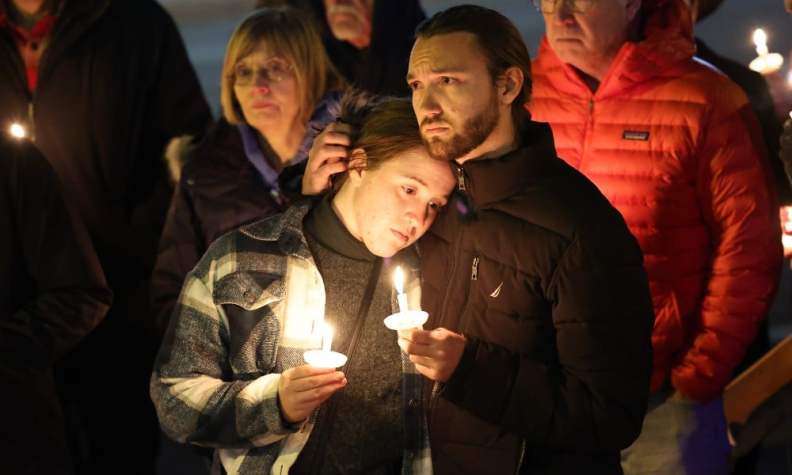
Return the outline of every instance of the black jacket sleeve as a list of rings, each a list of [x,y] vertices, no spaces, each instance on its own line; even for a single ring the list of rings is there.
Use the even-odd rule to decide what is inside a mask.
[[[782,134],[780,140],[780,144],[779,157],[784,165],[788,179],[792,184],[792,117],[785,122]]]
[[[212,122],[211,112],[203,93],[196,73],[190,61],[178,28],[168,13],[156,4],[151,7],[157,10],[152,14],[158,29],[156,36],[157,41],[152,46],[150,67],[152,72],[149,78],[146,117],[145,145],[136,176],[143,177],[131,194],[134,198],[143,197],[133,204],[131,212],[132,220],[136,229],[145,231],[145,236],[154,236],[151,245],[151,257],[161,231],[173,188],[166,169],[166,148],[173,139],[190,135],[195,143],[202,137]],[[146,268],[151,269],[151,261]]]
[[[188,178],[182,175],[182,179],[175,190],[160,241],[158,254],[152,278],[152,307],[155,320],[155,330],[161,337],[167,328],[173,310],[180,294],[185,278],[197,263],[205,251],[207,245],[203,237],[186,181]]]
[[[639,434],[647,404],[651,371],[651,333],[654,318],[647,280],[639,247],[622,222],[621,226],[609,224],[579,231],[559,262],[544,291],[552,312],[558,358],[557,364],[545,364],[527,355],[516,354],[496,345],[470,338],[459,366],[443,389],[442,396],[482,418],[526,439],[528,443],[562,450],[587,451],[620,450],[628,446]]]
[[[64,201],[57,178],[49,164],[32,146],[21,146],[11,195],[16,206],[14,211],[24,263],[24,271],[35,287],[34,297],[26,302],[12,315],[11,320],[22,336],[31,343],[33,358],[46,365],[51,364],[70,350],[102,320],[110,306],[112,294],[106,284],[102,270],[87,234],[75,212],[71,211]]]

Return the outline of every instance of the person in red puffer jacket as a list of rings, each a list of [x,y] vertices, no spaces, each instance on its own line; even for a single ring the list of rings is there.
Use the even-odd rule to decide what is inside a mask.
[[[626,473],[727,473],[728,448],[721,393],[751,341],[773,298],[782,262],[777,200],[771,186],[765,152],[756,119],[744,93],[721,73],[695,60],[691,18],[685,0],[629,0],[569,1],[534,0],[545,19],[546,33],[533,66],[534,92],[528,107],[534,120],[551,123],[558,155],[592,180],[623,216],[642,248],[656,315],[653,334],[654,366],[651,384],[653,393],[641,436],[623,455],[622,463]]]

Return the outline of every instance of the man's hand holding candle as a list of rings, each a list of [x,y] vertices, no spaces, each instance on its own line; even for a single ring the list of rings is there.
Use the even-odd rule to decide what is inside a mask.
[[[420,373],[433,381],[446,382],[455,371],[462,357],[466,343],[465,336],[443,328],[439,328],[430,331],[418,329],[399,330],[399,345],[402,350],[409,355],[409,359],[413,362]]]

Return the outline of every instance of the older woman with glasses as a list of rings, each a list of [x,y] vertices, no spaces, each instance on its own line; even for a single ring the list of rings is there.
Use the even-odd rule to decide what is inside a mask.
[[[231,36],[226,50],[221,79],[222,118],[190,155],[173,198],[162,237],[153,279],[152,295],[154,300],[156,329],[160,334],[164,331],[185,277],[213,241],[221,235],[242,225],[284,211],[294,196],[298,195],[305,160],[315,135],[338,116],[340,92],[345,84],[327,57],[315,25],[293,8],[283,6],[259,9],[244,19]]]

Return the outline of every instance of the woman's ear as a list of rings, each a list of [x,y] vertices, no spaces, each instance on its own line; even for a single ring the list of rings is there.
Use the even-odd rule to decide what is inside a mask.
[[[350,153],[349,168],[349,179],[356,183],[361,179],[362,179],[366,171],[367,163],[367,155],[364,149],[360,148],[356,148]]]

